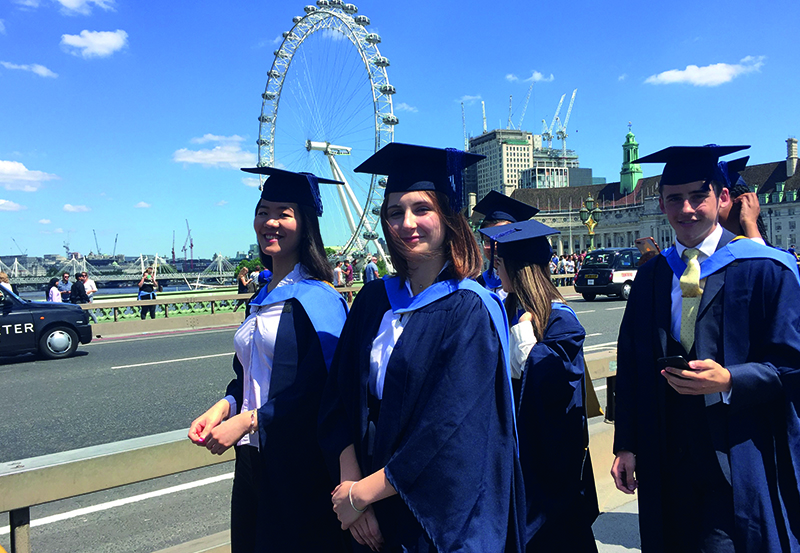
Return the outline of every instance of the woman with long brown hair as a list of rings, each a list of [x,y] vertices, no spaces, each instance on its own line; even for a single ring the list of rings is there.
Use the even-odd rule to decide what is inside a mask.
[[[472,280],[480,274],[481,254],[466,220],[455,203],[461,198],[460,178],[463,167],[477,162],[482,157],[458,151],[391,143],[361,165],[357,171],[389,175],[380,219],[397,276],[366,284],[355,299],[332,364],[321,415],[320,435],[330,468],[340,483],[333,493],[333,507],[343,525],[360,545],[391,552],[476,551],[519,551],[522,505],[511,391],[507,368],[507,327],[499,299]]]
[[[522,388],[518,411],[520,458],[524,478],[527,509],[527,551],[531,553],[542,551],[565,551],[588,552],[597,551],[591,525],[599,513],[588,446],[588,428],[584,405],[585,391],[583,345],[585,333],[575,314],[552,283],[549,266],[552,251],[547,236],[559,232],[535,220],[481,230],[491,241],[498,274],[508,295],[505,304],[511,329],[511,372],[522,372]]]

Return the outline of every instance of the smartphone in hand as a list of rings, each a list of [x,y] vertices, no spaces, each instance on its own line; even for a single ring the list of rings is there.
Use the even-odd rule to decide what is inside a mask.
[[[660,371],[664,370],[669,367],[685,370],[693,370],[683,356],[677,355],[679,356],[668,356],[657,359],[657,366]],[[672,376],[679,378],[684,378],[673,374]]]

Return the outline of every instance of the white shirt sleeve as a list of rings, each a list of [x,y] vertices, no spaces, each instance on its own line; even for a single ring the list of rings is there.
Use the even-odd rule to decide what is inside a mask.
[[[537,342],[531,321],[524,321],[512,326],[510,330],[510,351],[511,373],[512,378],[518,379],[521,378],[525,363],[531,350]]]

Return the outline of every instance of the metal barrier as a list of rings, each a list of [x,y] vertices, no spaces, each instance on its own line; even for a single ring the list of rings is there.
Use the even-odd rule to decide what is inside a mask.
[[[186,429],[149,436],[7,463],[0,466],[0,512],[9,512],[10,524],[11,551],[15,553],[30,553],[30,507],[36,505],[109,489],[234,460],[233,448],[219,457],[189,442]]]
[[[0,512],[10,512],[11,552],[16,553],[30,553],[30,507],[46,503],[171,475],[234,460],[233,448],[221,456],[212,455],[205,449],[192,444],[187,438],[187,430],[178,430],[149,436],[0,464]],[[591,409],[591,397],[597,405],[596,395],[591,384],[592,380],[616,377],[616,349],[610,349],[585,355],[587,388],[590,396],[586,411]],[[609,394],[606,414],[613,409],[613,396]]]

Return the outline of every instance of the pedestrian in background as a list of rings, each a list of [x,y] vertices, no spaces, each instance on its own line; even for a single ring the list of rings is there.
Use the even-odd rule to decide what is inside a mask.
[[[326,469],[317,439],[317,417],[328,370],[346,315],[346,304],[330,284],[332,275],[318,226],[322,208],[318,183],[336,183],[307,173],[294,173],[267,166],[246,171],[268,175],[255,211],[254,226],[262,262],[272,269],[272,278],[250,305],[252,311],[235,334],[234,380],[228,386],[226,396],[192,422],[188,438],[218,455],[235,445],[236,459],[231,504],[231,552],[236,553],[263,551],[337,553],[346,551],[347,538],[330,507],[330,491],[334,485]]]
[[[75,304],[89,304],[89,298],[86,292],[84,282],[88,278],[87,273],[79,273],[76,277],[76,281],[71,288],[70,303]]]
[[[86,272],[81,273],[86,277],[83,282],[84,287],[87,295],[89,299],[89,303],[93,303],[93,298],[98,289],[94,280],[90,278]],[[87,310],[95,325],[98,321],[94,308],[90,310]]]
[[[377,265],[377,257],[373,256],[370,260],[365,267],[364,272],[364,284],[371,282],[380,278]]]
[[[58,290],[60,291],[61,297],[62,302],[69,303],[71,290],[73,284],[69,280],[70,276],[69,272],[64,272],[61,280],[57,284]]]
[[[59,280],[56,276],[49,281],[46,294],[46,301],[62,303],[61,294],[57,286],[59,281]]]
[[[481,230],[482,234],[496,243],[497,271],[508,294],[505,305],[510,326],[511,376],[523,379],[517,419],[522,470],[524,479],[527,513],[527,552],[561,552],[597,552],[592,526],[599,512],[591,461],[588,448],[588,422],[585,407],[586,384],[583,348],[586,332],[549,277],[549,262],[552,251],[547,236],[560,232],[534,220],[515,223],[512,231],[494,228]]]
[[[248,277],[249,269],[244,265],[240,270],[237,277],[237,293],[239,294],[252,293],[250,287],[253,283],[253,279]],[[236,312],[240,306],[248,300],[242,299],[238,299],[232,312]]]
[[[138,298],[140,301],[151,300],[155,300],[157,295],[156,291],[158,287],[158,283],[153,273],[153,267],[148,267],[143,274],[141,279],[138,284],[139,289]],[[149,312],[151,319],[155,319],[156,305],[147,305],[141,307],[141,320],[144,320]]]
[[[0,271],[0,286],[1,286],[9,291],[13,292],[13,291],[8,275],[4,272]]]
[[[520,534],[524,509],[514,428],[513,402],[506,362],[507,328],[501,301],[475,281],[482,268],[481,255],[467,220],[451,202],[460,201],[462,168],[485,157],[458,151],[389,143],[355,170],[389,176],[380,218],[397,277],[366,283],[356,298],[343,331],[331,370],[320,417],[320,437],[330,468],[340,482],[333,494],[333,506],[342,524],[359,544],[377,550],[417,553],[443,551],[520,552]]]
[[[345,286],[348,288],[352,287],[354,280],[354,270],[352,265],[349,259],[344,260],[343,273],[345,281]],[[352,304],[353,300],[353,294],[350,290],[347,293],[347,300],[348,304]]]

